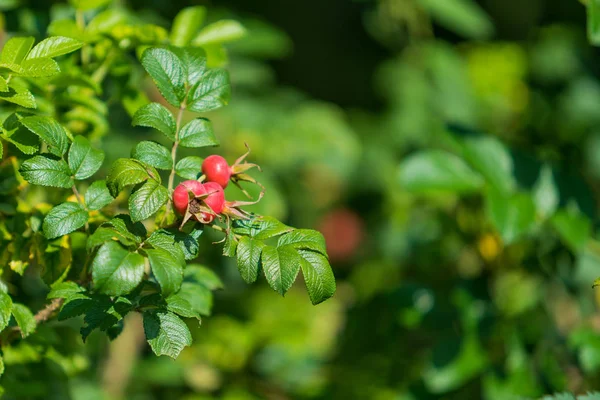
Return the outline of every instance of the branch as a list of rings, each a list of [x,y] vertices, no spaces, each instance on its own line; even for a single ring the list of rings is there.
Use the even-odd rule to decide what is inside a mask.
[[[44,322],[51,318],[56,311],[61,308],[64,302],[65,298],[55,298],[44,308],[39,311],[35,314],[34,318],[37,324]]]

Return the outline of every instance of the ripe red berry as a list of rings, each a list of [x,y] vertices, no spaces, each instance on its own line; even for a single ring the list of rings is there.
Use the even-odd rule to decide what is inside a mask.
[[[218,183],[214,182],[208,182],[203,185],[204,189],[208,196],[204,201],[207,206],[212,209],[215,214],[220,214],[223,210],[225,206],[225,198],[223,189]]]
[[[175,210],[180,214],[184,215],[187,209],[189,201],[189,191],[196,195],[200,195],[206,193],[205,189],[201,183],[195,180],[187,180],[178,185],[175,189],[173,195],[173,202]]]
[[[214,182],[218,184],[223,188],[226,188],[228,184],[231,177],[232,171],[226,160],[222,157],[218,155],[211,155],[204,160],[202,164],[202,171],[206,178],[208,182]]]

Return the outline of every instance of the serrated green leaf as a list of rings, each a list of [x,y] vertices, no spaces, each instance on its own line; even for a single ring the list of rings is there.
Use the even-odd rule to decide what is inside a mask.
[[[243,25],[234,20],[221,20],[205,26],[193,40],[193,45],[198,46],[221,44],[241,39],[247,34],[247,32]]]
[[[19,65],[25,58],[29,52],[32,47],[35,40],[33,37],[13,37],[6,42],[0,54],[0,63],[5,64],[15,64]]]
[[[175,53],[182,63],[187,82],[190,87],[194,86],[205,72],[207,61],[205,50],[199,47],[186,47],[182,48],[178,47],[171,47],[170,50]]]
[[[52,58],[72,52],[82,47],[83,43],[75,39],[66,37],[54,36],[45,39],[37,44],[28,54],[26,59],[29,60],[39,58]]]
[[[300,269],[302,261],[297,251],[289,245],[280,247],[264,246],[261,257],[261,263],[265,277],[270,286],[277,292],[283,296],[293,284]]]
[[[65,282],[60,282],[56,283],[51,286],[51,291],[47,294],[47,299],[65,298],[67,299],[76,294],[85,292],[85,288],[82,287],[75,282],[71,281],[67,281]]]
[[[238,242],[233,231],[229,230],[225,239],[225,240],[223,248],[223,255],[227,257],[236,257],[236,253],[238,244]]]
[[[231,88],[229,75],[227,71],[223,69],[212,69],[205,72],[202,76],[197,86],[190,91],[188,109],[197,112],[208,112],[222,107],[228,104],[231,96]]]
[[[38,136],[48,145],[48,150],[53,154],[60,156],[64,155],[68,147],[68,136],[66,130],[57,121],[50,117],[44,116],[33,116],[29,117],[21,118],[21,124]]]
[[[68,163],[70,168],[76,179],[81,180],[91,177],[95,173],[96,173],[103,163],[105,155],[103,151],[92,147],[88,139],[82,136],[76,136],[69,150],[68,157]]]
[[[439,150],[429,150],[417,153],[406,158],[401,164],[399,176],[402,187],[406,190],[413,192],[444,191],[460,193],[479,191],[483,184],[483,179],[462,160],[453,154]]]
[[[323,236],[319,231],[304,229],[297,229],[279,237],[278,246],[290,245],[299,250],[309,250],[317,252],[327,257],[326,244]]]
[[[0,332],[8,325],[12,313],[13,303],[11,297],[6,293],[0,290]]]
[[[162,293],[166,297],[176,292],[180,289],[183,278],[183,266],[175,257],[165,250],[161,249],[151,249],[146,251],[151,268],[154,275],[161,288]]]
[[[183,348],[192,344],[192,339],[191,334],[186,324],[172,312],[143,312],[144,329],[146,338],[154,353],[159,356],[166,355],[175,359],[183,349]]]
[[[139,222],[135,223],[132,222],[129,215],[118,215],[109,221],[103,224],[88,238],[87,246],[88,252],[109,241],[118,241],[125,246],[137,247],[146,236],[146,232],[143,224]]]
[[[63,305],[58,315],[58,319],[59,321],[75,317],[84,314],[88,309],[92,307],[93,303],[92,299],[87,294],[83,293],[78,293],[70,295]]]
[[[113,301],[107,296],[96,296],[98,295],[92,297],[92,305],[85,311],[84,321],[85,325],[81,329],[82,338],[84,342],[92,331],[99,328],[102,331],[106,331],[122,320],[133,307],[132,303],[127,299],[123,297],[118,297]]]
[[[196,118],[185,125],[179,132],[180,146],[184,147],[195,148],[211,146],[217,146],[219,143],[214,134],[211,122],[204,118]]]
[[[336,288],[336,284],[332,269],[326,257],[320,253],[308,250],[298,250],[301,260],[301,267],[309,296],[313,305],[319,304],[334,295]]]
[[[169,194],[168,189],[155,180],[150,179],[130,196],[128,204],[131,217],[134,222],[140,221],[148,218],[155,214],[169,199]]]
[[[149,174],[144,164],[136,160],[124,158],[120,158],[115,161],[111,170],[107,178],[107,186],[113,197],[116,197],[123,188],[130,185],[134,185],[143,182],[149,178]]]
[[[177,294],[173,294],[165,299],[167,306],[168,310],[183,317],[190,318],[196,318],[200,320],[201,318],[200,314],[196,311],[194,309],[188,300],[184,298]]]
[[[235,233],[247,235],[259,240],[265,240],[280,235],[293,231],[295,229],[284,224],[272,217],[259,216],[252,219],[244,220],[236,220],[233,225]]]
[[[186,260],[185,255],[182,248],[175,242],[175,234],[172,232],[162,229],[154,232],[145,242],[149,244],[154,248],[164,250],[169,253],[177,259],[180,264],[184,265]]]
[[[254,239],[244,235],[239,241],[236,252],[237,260],[237,266],[240,273],[245,282],[252,283],[256,281],[260,267],[260,261],[263,249],[266,246],[262,240]]]
[[[49,239],[51,239],[70,233],[84,226],[89,217],[88,213],[80,204],[71,202],[65,202],[51,209],[44,219],[43,226],[44,235]]]
[[[127,294],[133,290],[141,281],[144,273],[144,258],[139,254],[129,252],[116,242],[108,242],[100,247],[92,264],[93,288],[101,293],[113,296],[118,296]]]
[[[170,42],[175,46],[181,47],[188,45],[204,21],[206,14],[206,8],[202,6],[195,6],[182,9],[176,16],[174,20],[170,35]]]
[[[134,126],[141,126],[150,127],[158,130],[167,136],[170,140],[174,141],[175,139],[176,123],[174,118],[170,111],[160,104],[156,103],[150,103],[137,110],[133,117],[132,124]]]
[[[178,108],[186,95],[184,71],[180,61],[174,53],[168,50],[160,48],[149,48],[142,53],[141,63],[152,78],[160,92],[167,101]]]
[[[85,204],[89,210],[99,210],[111,203],[114,200],[109,191],[104,180],[100,180],[95,182],[89,186],[84,196]]]
[[[6,136],[3,136],[8,142],[12,144],[23,153],[30,155],[35,154],[39,149],[39,137],[27,129],[21,126],[13,130],[6,132]]]
[[[27,108],[36,108],[37,106],[35,99],[33,95],[29,90],[23,89],[16,90],[12,85],[7,92],[0,92],[0,99]]]
[[[173,162],[172,160],[170,151],[160,144],[152,141],[143,141],[138,143],[132,152],[132,157],[141,161],[158,169],[171,170]]]
[[[181,177],[185,179],[189,179],[194,180],[198,178],[202,174],[201,169],[203,158],[195,156],[190,156],[181,159],[176,165],[175,170],[177,174]]]
[[[188,301],[196,313],[208,316],[211,312],[213,301],[212,294],[209,288],[204,284],[206,283],[202,275],[201,267],[192,264],[185,269],[184,274],[184,280],[177,295]]]
[[[74,182],[70,175],[70,170],[67,164],[64,160],[55,160],[39,155],[26,160],[21,166],[19,171],[25,180],[32,184],[54,187],[66,188],[70,188],[73,186]]]
[[[34,332],[36,328],[37,324],[35,318],[33,314],[29,309],[29,308],[22,304],[14,303],[12,309],[12,314],[20,329],[21,336],[24,338],[28,336]]]
[[[24,70],[20,73],[24,76],[31,77],[50,77],[55,75],[59,73],[60,71],[59,65],[53,59],[49,58],[35,58],[37,59],[25,60],[21,65]]]

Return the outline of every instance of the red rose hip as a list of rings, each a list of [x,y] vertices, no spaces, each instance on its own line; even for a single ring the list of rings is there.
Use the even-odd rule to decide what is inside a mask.
[[[222,188],[226,188],[228,184],[231,177],[232,172],[230,167],[227,162],[222,156],[216,155],[211,155],[204,160],[202,164],[202,172],[206,177],[207,181],[212,182],[219,184]]]
[[[188,207],[188,204],[190,200],[189,191],[191,191],[194,195],[198,195],[205,194],[205,189],[201,183],[195,180],[187,180],[178,185],[175,189],[173,195],[173,202],[175,210],[180,214],[184,215]]]

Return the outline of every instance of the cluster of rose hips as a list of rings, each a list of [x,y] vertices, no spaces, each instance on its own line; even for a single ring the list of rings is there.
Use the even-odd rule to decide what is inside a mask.
[[[230,166],[224,158],[218,155],[211,155],[204,160],[201,167],[203,175],[197,180],[187,180],[179,184],[175,189],[173,195],[173,202],[174,208],[180,215],[184,216],[182,226],[190,219],[194,219],[203,224],[211,224],[216,217],[235,218],[246,218],[250,215],[239,207],[246,205],[254,204],[260,200],[264,192],[264,187],[257,200],[248,202],[238,201],[226,201],[224,191],[230,181],[240,188],[245,195],[250,196],[238,183],[242,181],[251,182],[262,187],[258,182],[244,172],[254,167],[260,169],[258,165],[244,162],[250,151],[244,154]]]

